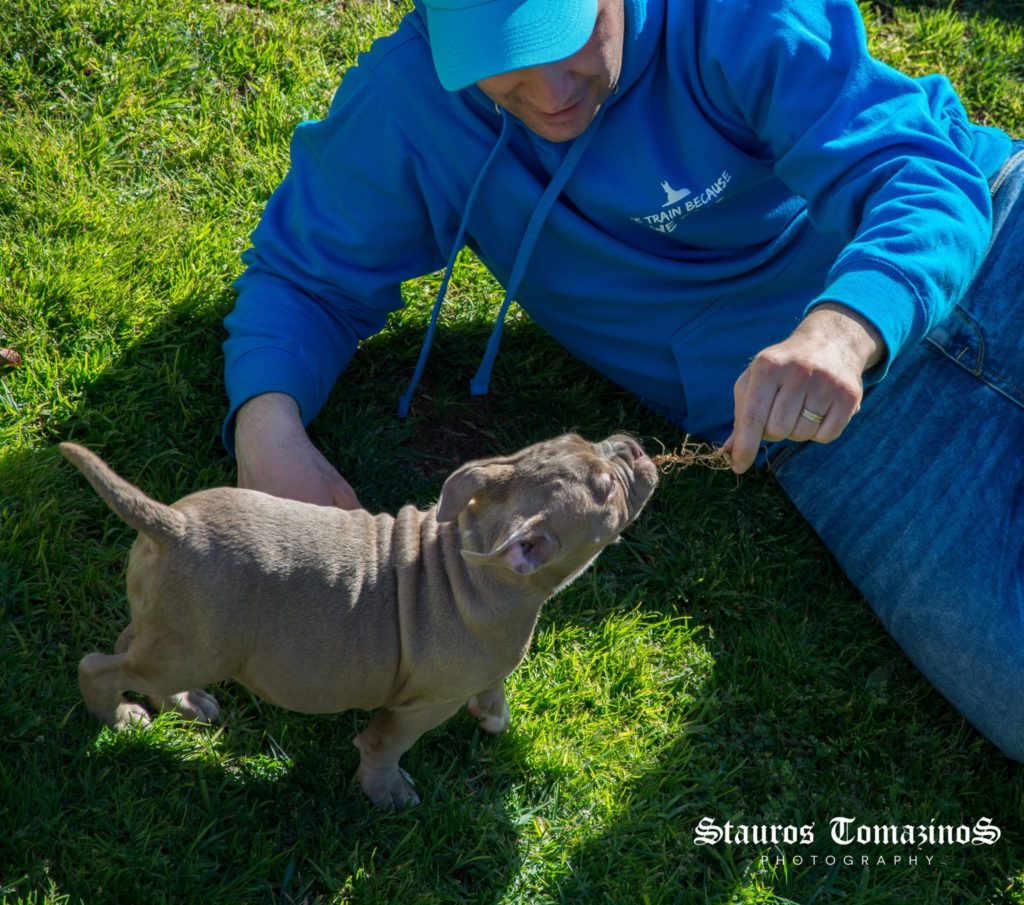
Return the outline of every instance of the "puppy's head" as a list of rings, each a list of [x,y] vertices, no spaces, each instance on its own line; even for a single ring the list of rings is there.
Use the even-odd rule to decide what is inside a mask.
[[[472,461],[455,471],[445,483],[437,509],[437,521],[450,521],[462,515],[462,556],[472,565],[497,568],[513,575],[545,575],[552,587],[560,586],[577,575],[634,520],[651,495],[659,479],[656,466],[632,437],[617,434],[594,444],[572,433],[529,447],[511,456]]]

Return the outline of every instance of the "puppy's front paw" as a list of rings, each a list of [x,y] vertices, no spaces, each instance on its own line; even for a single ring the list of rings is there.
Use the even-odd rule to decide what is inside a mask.
[[[415,790],[412,779],[405,771],[398,767],[387,769],[372,769],[361,764],[354,777],[366,795],[375,806],[402,809],[415,806],[421,802]]]

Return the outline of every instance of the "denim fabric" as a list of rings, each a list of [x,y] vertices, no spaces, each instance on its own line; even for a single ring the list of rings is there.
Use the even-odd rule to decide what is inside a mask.
[[[1007,166],[992,181],[996,228],[981,270],[955,311],[920,343],[897,358],[887,379],[869,391],[859,414],[834,444],[775,445],[768,462],[783,489],[821,537],[911,661],[970,722],[1012,759],[1024,762],[1024,142],[1017,142]]]

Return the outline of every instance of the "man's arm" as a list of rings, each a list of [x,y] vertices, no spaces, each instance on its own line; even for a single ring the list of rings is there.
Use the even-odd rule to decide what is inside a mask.
[[[783,0],[768,4],[743,1],[713,6],[717,20],[707,33],[728,36],[731,43],[711,46],[701,70],[731,130],[752,130],[780,180],[806,201],[810,222],[821,232],[843,237],[847,243],[827,275],[823,289],[791,337],[757,354],[735,385],[734,430],[727,443],[737,473],[749,468],[763,439],[834,441],[859,409],[865,383],[880,380],[899,351],[919,341],[945,315],[970,282],[984,254],[991,228],[991,205],[985,176],[970,156],[981,145],[980,158],[991,164],[992,151],[1009,139],[997,130],[977,130],[946,80],[914,81],[871,58],[858,8],[852,0],[825,0],[815,5]],[[750,52],[737,55],[732,48],[739,34],[750,35]]]
[[[976,152],[989,168],[1000,145],[1008,152],[1010,139],[998,131],[974,127],[947,79],[914,80],[871,57],[859,8],[853,0],[826,0],[810,4],[792,0],[738,0],[734,3],[710,5],[706,29],[720,40],[707,42],[700,70],[723,127],[739,133],[749,129],[752,152],[772,161],[775,175],[806,203],[809,220],[817,231],[842,238],[846,245],[833,263],[816,302],[838,302],[868,318],[885,340],[886,355],[868,381],[880,379],[901,350],[915,344],[946,316],[957,298],[966,290],[983,257],[991,232],[991,203],[986,178],[971,156]],[[734,53],[740,36],[749,42],[747,53]]]
[[[387,316],[403,306],[401,283],[441,267],[454,239],[456,219],[450,209],[452,187],[440,183],[422,162],[422,122],[437,123],[436,130],[450,139],[436,105],[426,104],[410,85],[409,72],[432,72],[429,50],[407,20],[393,36],[381,39],[348,71],[325,120],[299,124],[291,138],[291,170],[269,200],[243,260],[247,267],[234,285],[239,297],[225,321],[225,384],[230,404],[223,431],[225,445],[238,459],[240,485],[298,499],[350,507],[360,505],[350,487],[311,445],[304,428],[318,413],[360,342],[384,328]]]
[[[311,443],[302,424],[298,405],[292,397],[281,393],[266,393],[249,400],[237,411],[235,428],[235,449],[238,466],[238,487],[259,490],[277,496],[322,505],[331,505],[346,509],[358,509],[362,507],[352,488]]]
[[[859,409],[863,394],[863,374],[886,357],[886,346],[876,328],[862,316],[841,304],[823,303],[812,309],[787,340],[765,349],[754,358],[735,384],[735,418],[733,431],[724,445],[736,473],[743,473],[754,463],[763,439],[772,441],[787,439],[827,443],[837,439]],[[820,423],[804,414],[804,410],[823,419]]]

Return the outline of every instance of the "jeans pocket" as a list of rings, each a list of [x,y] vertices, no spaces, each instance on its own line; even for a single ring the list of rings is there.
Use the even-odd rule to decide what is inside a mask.
[[[1015,142],[1013,147],[1021,149],[1013,152],[994,177],[990,180],[989,184],[991,195],[995,197],[1014,173],[1017,168],[1024,165],[1024,142]]]
[[[765,462],[769,471],[777,478],[781,476],[787,465],[800,450],[804,448],[805,443],[788,440],[781,440],[770,444],[767,448]]]
[[[1018,144],[1014,153],[991,183],[993,194],[993,235],[985,257],[971,285],[950,314],[927,335],[926,342],[1018,405],[1024,406],[1024,268],[1021,264],[1024,259],[1024,145]]]
[[[986,354],[985,340],[980,325],[958,304],[949,315],[926,336],[926,341],[945,355],[966,369],[975,377],[983,377]]]
[[[732,429],[734,410],[734,385],[754,356],[769,344],[782,339],[798,322],[806,302],[790,293],[761,296],[757,299],[724,297],[717,299],[695,318],[681,328],[671,337],[670,344],[686,397],[686,430],[711,441],[723,441]]]

